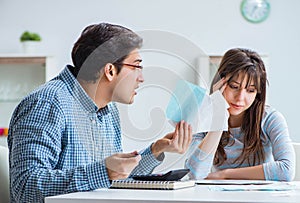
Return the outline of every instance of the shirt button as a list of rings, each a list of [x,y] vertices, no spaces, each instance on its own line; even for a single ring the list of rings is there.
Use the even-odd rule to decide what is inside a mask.
[[[93,119],[91,119],[92,124],[95,124],[97,122]]]

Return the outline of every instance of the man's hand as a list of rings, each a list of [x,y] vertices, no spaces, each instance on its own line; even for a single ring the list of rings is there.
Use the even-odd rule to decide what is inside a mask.
[[[177,124],[174,132],[168,134],[164,137],[163,138],[158,140],[154,143],[153,142],[152,148],[151,150],[155,157],[158,157],[161,153],[166,152],[174,152],[182,154],[187,150],[191,142],[192,138],[192,129],[190,125],[184,121],[182,121],[178,123]]]
[[[141,159],[141,155],[138,155],[138,154],[136,151],[131,153],[118,153],[106,158],[105,161],[106,166],[109,179],[112,180],[123,179],[128,177],[131,172],[138,164]]]

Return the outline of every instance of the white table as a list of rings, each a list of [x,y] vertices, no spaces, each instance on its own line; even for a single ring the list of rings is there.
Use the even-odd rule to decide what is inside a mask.
[[[100,189],[94,191],[73,193],[45,198],[45,203],[60,203],[65,202],[80,203],[84,202],[91,203],[97,202],[98,203],[130,203],[134,202],[157,203],[169,203],[173,202],[180,203],[198,202],[203,203],[243,203],[247,202],[256,203],[300,203],[300,182],[297,182],[297,189],[290,191],[210,191],[207,185],[198,185],[195,187],[169,191],[165,190],[144,190],[122,189]]]

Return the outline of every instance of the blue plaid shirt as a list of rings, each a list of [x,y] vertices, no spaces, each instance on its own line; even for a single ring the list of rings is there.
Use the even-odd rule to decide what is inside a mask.
[[[10,124],[8,137],[10,177],[10,194],[11,202],[43,202],[45,197],[55,195],[80,191],[87,191],[110,186],[105,164],[105,158],[117,152],[122,152],[120,121],[118,109],[115,103],[110,103],[102,109],[98,109],[93,100],[89,97],[69,70],[72,66],[67,66],[58,76],[42,86],[23,99],[14,112]],[[139,164],[131,174],[145,174],[150,173],[162,162],[154,157],[149,146],[141,152],[142,158]]]

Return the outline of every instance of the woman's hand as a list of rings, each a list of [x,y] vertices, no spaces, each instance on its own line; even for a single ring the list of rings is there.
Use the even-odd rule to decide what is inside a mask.
[[[220,80],[213,85],[213,92],[218,91],[216,90],[220,90],[221,93],[223,93],[227,85],[228,79],[229,78],[222,77],[224,78],[220,78],[222,79]]]
[[[225,172],[226,174],[226,169],[223,170],[222,170],[215,172],[209,173],[207,177],[204,179],[220,179],[218,180],[226,179]]]

